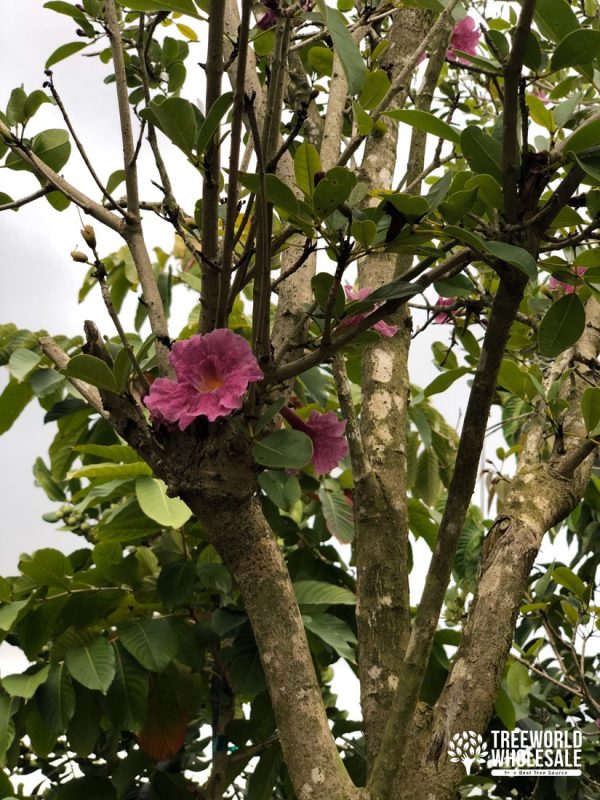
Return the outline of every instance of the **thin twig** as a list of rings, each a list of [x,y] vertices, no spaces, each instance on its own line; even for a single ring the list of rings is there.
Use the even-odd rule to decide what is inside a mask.
[[[78,151],[92,178],[100,190],[105,199],[120,213],[127,219],[128,215],[116,202],[98,176],[92,164],[82,143],[77,135],[61,98],[54,84],[53,75],[52,70],[46,70],[45,73],[48,78],[44,85],[49,88],[52,95],[60,111]]]
[[[231,129],[227,205],[223,241],[222,263],[219,281],[216,320],[217,327],[225,326],[229,309],[229,296],[235,238],[235,225],[238,213],[238,176],[240,152],[242,141],[242,126],[244,110],[245,81],[249,36],[249,28],[251,12],[251,0],[242,0],[242,13],[237,42],[237,65]]]
[[[105,419],[109,419],[109,414],[104,410],[99,391],[94,387],[78,379],[69,377],[68,379],[74,387],[89,404]],[[63,370],[66,368],[70,360],[67,354],[52,337],[41,337],[39,341],[41,348],[44,353],[55,365],[58,369]]]
[[[10,202],[0,205],[0,211],[15,210],[20,208],[48,194],[53,191],[53,187],[49,186],[46,186],[31,194],[18,200]]]

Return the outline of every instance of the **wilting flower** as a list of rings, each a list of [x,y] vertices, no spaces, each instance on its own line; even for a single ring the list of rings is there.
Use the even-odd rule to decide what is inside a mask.
[[[565,294],[570,294],[576,292],[577,286],[560,280],[551,275],[549,282],[549,289],[558,290]],[[575,272],[578,277],[580,277],[585,274],[587,267],[583,266],[575,267]]]
[[[433,324],[443,324],[451,321],[451,315],[443,311],[438,312],[433,320]],[[450,306],[454,305],[454,299],[438,296],[435,305],[437,307],[443,307]]]
[[[455,24],[446,57],[452,60],[456,60],[460,63],[469,63],[467,60],[456,55],[454,51],[457,50],[471,55],[475,55],[481,33],[474,20],[471,16],[467,16]]]
[[[347,283],[344,288],[347,299],[354,301],[356,300],[361,301],[367,299],[373,290],[370,288],[362,288],[357,291]],[[377,322],[372,326],[374,330],[384,337],[391,337],[395,335],[398,329],[396,325],[391,325],[382,320]],[[338,327],[341,328],[354,326],[373,313],[374,312],[362,312],[353,316],[343,320]],[[374,310],[379,306],[374,305]]]
[[[339,420],[334,412],[320,413],[312,410],[306,421],[302,419],[289,407],[284,406],[280,412],[293,429],[302,431],[311,438],[313,445],[312,463],[317,473],[322,474],[328,473],[335,468],[348,452],[349,448],[344,435],[346,420]]]
[[[257,27],[263,30],[268,30],[273,27],[276,23],[277,19],[277,13],[272,9],[268,9],[264,15],[259,19],[257,21]]]
[[[196,335],[174,344],[169,360],[177,379],[159,378],[154,381],[144,402],[154,420],[161,423],[177,423],[180,430],[185,430],[198,416],[205,416],[210,421],[229,414],[242,406],[242,397],[251,381],[260,380],[263,376],[249,345],[244,338],[228,329],[218,329],[204,335]]]

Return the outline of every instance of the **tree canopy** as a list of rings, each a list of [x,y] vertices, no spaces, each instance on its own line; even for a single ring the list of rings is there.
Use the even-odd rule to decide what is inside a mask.
[[[47,456],[36,458],[33,475],[51,504],[44,520],[81,537],[81,548],[66,555],[58,544],[21,557],[18,574],[0,578],[0,638],[23,651],[31,666],[0,679],[0,797],[202,800],[449,800],[456,797],[589,798],[598,796],[597,570],[600,481],[595,467],[600,431],[600,109],[598,102],[600,40],[597,1],[535,0],[500,4],[397,0],[85,0],[80,4],[50,1],[38,13],[62,16],[66,42],[48,56],[39,87],[15,87],[0,111],[0,156],[4,170],[21,171],[23,190],[16,198],[0,192],[0,210],[8,214],[36,201],[68,216],[81,239],[64,264],[83,271],[79,300],[99,292],[112,323],[110,331],[89,320],[79,337],[0,324],[0,360],[10,377],[0,397],[0,434],[35,400],[56,432]],[[86,65],[85,58],[100,59],[118,111],[122,160],[106,178],[78,132],[77,100],[61,95],[60,70]],[[581,775],[491,774],[484,762],[492,732],[576,731],[581,737]],[[331,688],[333,665],[342,659],[360,680],[362,719],[351,720]],[[431,349],[437,376],[425,387],[407,369],[411,342],[429,326],[441,332]],[[411,598],[409,582],[417,539],[431,550],[422,595]],[[481,456],[494,407],[503,441],[481,475]],[[186,207],[169,165],[184,157],[195,199]],[[181,331],[169,324],[173,295],[186,293],[190,317]],[[458,432],[450,410],[458,381],[469,385],[468,403]],[[568,541],[550,564],[536,559],[545,538]],[[175,235],[170,253],[152,241],[161,225]],[[485,508],[473,498],[478,478],[488,483]],[[41,776],[33,793],[17,788],[21,777]],[[204,73],[202,102],[191,69],[199,61]],[[121,238],[119,250],[104,248],[106,230]],[[129,296],[137,298],[132,319],[123,310]],[[335,542],[351,545],[349,562]]]

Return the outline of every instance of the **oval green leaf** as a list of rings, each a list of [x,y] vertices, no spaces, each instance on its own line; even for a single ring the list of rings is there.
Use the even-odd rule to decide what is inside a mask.
[[[281,468],[300,469],[309,463],[313,453],[313,446],[312,441],[308,435],[300,431],[284,429],[277,431],[254,443],[252,448],[254,457],[258,463],[264,466],[275,468]]]
[[[180,498],[172,498],[167,495],[167,487],[163,481],[149,476],[142,476],[137,479],[135,489],[137,498],[142,511],[149,517],[165,527],[180,528],[190,519],[192,512]]]
[[[543,318],[538,331],[538,342],[540,353],[546,358],[554,358],[577,342],[585,329],[585,310],[582,303],[577,294],[573,293],[562,297],[552,305]]]

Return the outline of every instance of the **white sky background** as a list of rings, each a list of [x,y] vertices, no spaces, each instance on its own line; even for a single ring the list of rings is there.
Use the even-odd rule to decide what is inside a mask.
[[[69,252],[81,246],[79,212],[72,206],[60,215],[43,199],[16,212],[0,213],[0,323],[12,322],[32,330],[46,329],[50,334],[81,334],[84,319],[95,319],[103,333],[113,335],[112,325],[97,292],[91,292],[83,306],[75,301],[86,268],[71,261]],[[70,551],[82,545],[81,539],[41,520],[41,515],[54,507],[40,488],[34,488],[31,468],[36,456],[44,456],[56,426],[42,424],[43,411],[33,401],[9,432],[0,438],[0,574],[15,574],[19,553],[49,546]],[[54,67],[54,81],[78,134],[103,180],[122,164],[114,88],[101,82],[112,69],[95,58],[83,58],[78,54]],[[44,9],[41,0],[2,0],[2,25],[0,29],[0,108],[5,108],[12,88],[22,83],[28,93],[42,86],[44,62],[57,46],[76,39],[73,19]],[[162,140],[178,201],[190,210],[200,193],[200,179],[180,153]],[[411,381],[424,387],[436,374],[429,346],[434,339],[449,340],[450,326],[431,326],[425,334],[416,338],[411,354]],[[450,423],[458,425],[466,405],[467,387],[464,379],[436,400]],[[0,189],[16,199],[38,189],[39,183],[26,173],[0,169]],[[202,45],[191,44],[185,95],[196,103],[202,95],[202,71],[191,64],[203,60]],[[144,223],[150,248],[158,245],[169,251],[173,241],[172,228],[147,212]],[[67,179],[97,199],[99,194],[75,150],[63,173]],[[357,682],[346,667],[335,684],[343,706],[358,714]],[[56,107],[44,104],[30,125],[30,134],[51,127],[65,127]],[[158,190],[150,186],[147,178],[156,176],[147,157],[141,160],[140,171],[145,180],[141,193],[143,200],[159,200]],[[122,246],[117,236],[95,224],[101,255]],[[14,648],[4,649],[0,661],[0,675],[21,669]],[[191,297],[188,292],[185,305],[176,303],[172,334],[184,324]],[[416,565],[428,563],[428,548],[419,541],[414,553]],[[419,595],[424,575],[423,567],[411,575],[413,595]],[[495,437],[487,447],[491,456],[501,440]],[[8,380],[6,370],[0,370],[0,391]],[[127,307],[131,311],[135,302],[132,298]]]

